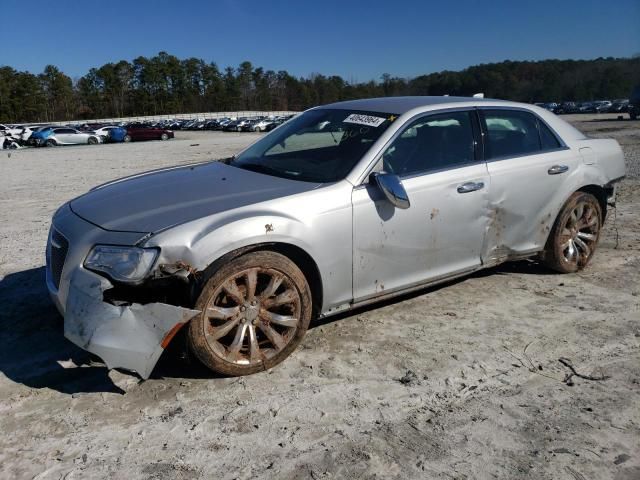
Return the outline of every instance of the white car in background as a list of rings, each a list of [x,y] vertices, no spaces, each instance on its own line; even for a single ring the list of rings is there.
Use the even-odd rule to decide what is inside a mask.
[[[275,120],[272,118],[265,118],[256,123],[252,126],[252,130],[258,132],[263,132],[267,130],[268,126],[272,124]]]
[[[0,124],[0,133],[4,133],[4,136],[18,137],[22,129],[22,127],[16,127],[16,126]]]
[[[42,126],[34,125],[29,125],[31,126],[26,126],[22,127],[20,132],[18,136],[19,136],[19,139],[23,142],[28,142],[28,141],[33,133],[38,130]]]
[[[86,144],[92,145],[102,143],[102,138],[98,135],[92,132],[82,132],[73,128],[67,127],[54,127],[49,130],[45,130],[38,132],[33,136],[36,137],[36,145],[41,146],[49,146]]]
[[[93,130],[93,134],[94,133],[102,138],[103,144],[109,138],[111,130],[118,129],[123,128],[121,127],[113,125],[110,125]]]

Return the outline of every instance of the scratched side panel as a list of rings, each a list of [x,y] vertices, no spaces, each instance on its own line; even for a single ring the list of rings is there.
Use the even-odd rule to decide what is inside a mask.
[[[486,265],[497,264],[511,257],[542,250],[558,210],[573,190],[574,177],[581,175],[578,168],[582,162],[573,150],[563,150],[555,152],[532,155],[488,162],[488,169],[491,176],[490,209],[490,219],[483,249],[483,260]],[[554,165],[565,165],[570,168],[565,174],[550,175],[547,170]]]
[[[234,250],[252,245],[275,242],[293,245],[303,250],[313,258],[320,272],[323,288],[323,312],[335,306],[350,302],[352,298],[352,235],[351,192],[353,187],[349,182],[343,181],[307,192],[219,213],[190,222],[152,237],[147,241],[146,246],[158,246],[162,248],[158,264],[184,261],[198,270],[203,270],[217,259]]]

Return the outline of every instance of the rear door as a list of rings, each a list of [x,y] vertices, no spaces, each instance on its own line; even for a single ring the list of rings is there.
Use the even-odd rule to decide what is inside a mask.
[[[563,143],[561,139],[542,119],[525,109],[502,108],[479,108],[483,135],[484,151],[491,182],[490,200],[492,208],[491,220],[483,249],[483,262],[488,265],[499,263],[510,256],[530,253],[542,250],[555,219],[556,212],[569,193],[565,191],[566,178],[575,171],[579,163],[577,156]]]
[[[69,134],[69,142],[75,144],[87,144],[88,142],[89,135],[86,133],[81,132],[77,130],[72,130],[72,133]]]

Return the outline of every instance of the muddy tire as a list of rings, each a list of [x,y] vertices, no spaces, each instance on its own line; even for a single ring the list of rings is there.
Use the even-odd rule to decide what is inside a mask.
[[[586,267],[595,253],[603,220],[602,210],[598,201],[593,195],[583,192],[575,192],[564,205],[557,218],[551,231],[542,256],[543,263],[550,268],[562,273],[571,273],[581,270]]]
[[[207,367],[222,374],[236,376],[252,374],[275,366],[291,354],[301,342],[308,327],[312,313],[312,299],[310,289],[304,275],[296,265],[286,257],[274,252],[262,251],[247,254],[233,260],[219,268],[206,283],[194,307],[203,312],[190,322],[187,336],[190,348]]]

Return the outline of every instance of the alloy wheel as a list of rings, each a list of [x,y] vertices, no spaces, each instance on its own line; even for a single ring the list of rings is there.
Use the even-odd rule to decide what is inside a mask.
[[[560,247],[564,261],[575,266],[580,267],[585,266],[594,251],[597,242],[600,225],[599,215],[595,210],[592,205],[586,202],[580,202],[575,205],[567,219],[559,237]]]
[[[301,311],[301,298],[297,288],[286,274],[274,269],[255,267],[233,274],[225,279],[210,298],[205,311],[205,339],[214,354],[224,361],[241,366],[252,366],[260,364],[281,352],[294,338],[300,323]]]

